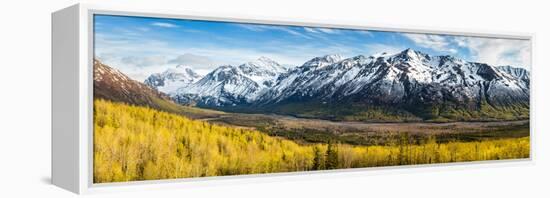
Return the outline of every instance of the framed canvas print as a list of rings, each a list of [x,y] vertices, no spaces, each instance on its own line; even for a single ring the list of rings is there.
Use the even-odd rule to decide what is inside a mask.
[[[78,193],[98,191],[120,187],[139,188],[145,186],[174,184],[180,186],[190,186],[188,181],[253,179],[259,176],[293,175],[349,171],[374,171],[389,167],[406,168],[456,164],[469,165],[487,162],[528,162],[532,159],[531,96],[532,35],[477,33],[442,30],[429,30],[303,21],[127,10],[76,5],[53,14],[53,63],[52,178],[54,184]]]

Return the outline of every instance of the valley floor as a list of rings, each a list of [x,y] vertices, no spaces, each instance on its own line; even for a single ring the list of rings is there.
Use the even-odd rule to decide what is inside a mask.
[[[503,121],[479,122],[447,122],[443,123],[429,122],[405,122],[383,123],[354,122],[346,121],[335,121],[306,118],[299,118],[291,116],[279,115],[232,113],[228,113],[220,116],[202,119],[201,120],[212,123],[243,127],[251,129],[257,129],[273,136],[279,136],[303,142],[312,142],[323,143],[331,140],[345,143],[361,145],[381,145],[386,144],[387,139],[396,136],[406,135],[418,138],[425,138],[434,136],[438,142],[459,141],[469,141],[495,139],[519,137],[524,137],[529,136],[529,120]]]

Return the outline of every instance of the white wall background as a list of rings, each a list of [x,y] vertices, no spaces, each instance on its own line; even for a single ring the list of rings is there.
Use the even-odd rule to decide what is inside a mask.
[[[192,197],[387,197],[549,197],[548,180],[550,173],[550,158],[549,127],[548,94],[546,86],[550,86],[548,54],[550,50],[549,6],[543,1],[491,1],[469,0],[452,1],[430,0],[384,0],[372,1],[350,0],[313,1],[283,0],[235,0],[225,1],[203,0],[119,0],[115,1],[94,1],[101,4],[143,8],[198,11],[202,12],[227,13],[292,18],[328,19],[332,20],[426,27],[537,33],[533,74],[536,104],[531,105],[535,112],[536,155],[535,165],[469,169],[441,168],[431,170],[384,172],[377,174],[317,179],[304,179],[282,182],[231,185],[186,189],[176,189],[104,194],[97,197],[173,197],[177,196]],[[0,11],[0,114],[0,197],[73,197],[73,194],[50,185],[50,89],[50,46],[50,13],[78,2],[73,0],[19,0],[15,1],[2,1]]]

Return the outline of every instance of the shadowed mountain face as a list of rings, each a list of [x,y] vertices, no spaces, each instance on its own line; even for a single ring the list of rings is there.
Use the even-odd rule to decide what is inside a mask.
[[[194,104],[204,107],[234,111],[289,114],[299,116],[349,120],[381,120],[388,119],[388,115],[399,120],[474,120],[519,119],[528,118],[530,73],[525,69],[508,66],[497,67],[481,63],[468,62],[451,56],[434,56],[408,49],[393,55],[384,54],[366,57],[361,55],[345,59],[337,55],[330,55],[314,58],[300,66],[288,70],[283,68],[276,62],[264,57],[239,66],[221,66],[199,80],[168,94],[178,102],[184,104]]]
[[[124,102],[124,103],[142,106],[147,106],[158,109],[162,109],[160,102],[172,102],[169,96],[163,93],[153,89],[142,83],[131,79],[127,76],[119,71],[101,63],[100,61],[94,59],[94,98],[100,98],[118,102]]]

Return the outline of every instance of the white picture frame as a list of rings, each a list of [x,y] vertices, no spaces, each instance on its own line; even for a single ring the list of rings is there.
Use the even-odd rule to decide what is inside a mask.
[[[534,122],[534,97],[531,97],[530,108],[530,127],[531,151],[530,158],[523,159],[473,162],[466,162],[447,164],[434,164],[336,170],[308,172],[281,173],[177,179],[99,184],[92,183],[93,145],[92,115],[93,95],[93,14],[107,14],[185,19],[196,19],[214,21],[241,22],[280,25],[290,25],[333,28],[339,28],[437,34],[472,36],[496,38],[523,39],[531,41],[531,60],[533,60],[533,47],[535,35],[527,33],[495,33],[491,31],[465,30],[441,28],[431,28],[408,26],[390,26],[382,24],[372,24],[360,22],[322,21],[307,19],[292,19],[239,15],[218,14],[160,10],[132,9],[102,6],[87,4],[78,4],[58,11],[52,14],[52,184],[78,194],[127,190],[167,188],[184,188],[202,186],[225,185],[239,183],[246,183],[269,182],[302,179],[312,179],[342,177],[357,175],[383,174],[422,171],[431,171],[441,169],[457,169],[525,165],[533,164],[535,155]],[[531,96],[535,89],[536,85],[532,85],[531,90]]]

